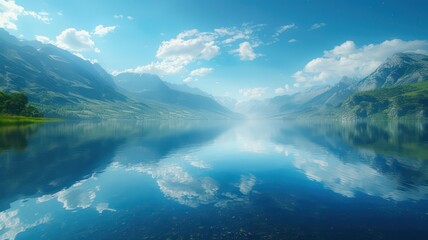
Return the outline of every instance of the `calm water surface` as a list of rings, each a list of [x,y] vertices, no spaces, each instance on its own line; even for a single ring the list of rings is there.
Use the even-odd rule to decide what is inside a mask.
[[[69,122],[17,127],[0,127],[0,239],[249,239],[427,239],[428,233],[428,123],[402,123],[382,122],[370,124],[313,123],[301,124],[282,122],[112,122]]]

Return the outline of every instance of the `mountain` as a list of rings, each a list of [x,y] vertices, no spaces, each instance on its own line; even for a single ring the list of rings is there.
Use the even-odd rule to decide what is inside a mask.
[[[209,94],[203,91],[198,88],[191,87],[185,84],[177,84],[166,82],[164,82],[169,88],[175,90],[192,94],[199,95],[212,98],[213,97]]]
[[[120,118],[141,115],[149,110],[149,106],[139,103],[130,101],[128,97],[119,92],[113,81],[112,77],[97,64],[93,64],[78,57],[71,53],[51,45],[47,45],[32,41],[21,41],[10,35],[4,30],[0,29],[0,89],[7,92],[23,92],[28,95],[30,101],[40,108],[46,116],[57,116],[69,118],[98,118],[107,116]]]
[[[23,92],[29,97],[29,101],[40,109],[46,117],[80,118],[149,119],[193,118],[191,119],[226,118],[237,117],[234,113],[219,104],[208,95],[199,90],[184,86],[169,84],[160,80],[156,75],[145,75],[144,86],[139,85],[139,81],[119,81],[123,88],[130,90],[140,89],[140,92],[130,93],[117,86],[113,77],[98,64],[94,64],[56,46],[44,44],[36,41],[27,41],[19,40],[4,30],[0,28],[0,91],[9,92]],[[130,76],[126,74],[118,78]]]
[[[409,53],[398,53],[389,58],[372,73],[368,76],[350,87],[355,93],[347,98],[342,105],[339,113],[343,119],[382,118],[428,118],[428,55]]]
[[[352,87],[358,91],[373,90],[379,88],[393,87],[396,86],[424,81],[428,79],[428,55],[409,53],[398,53],[389,58],[382,64],[371,74]]]
[[[271,113],[268,115],[275,118],[280,117],[303,115],[312,115],[317,114],[320,108],[321,103],[313,101],[312,100],[328,92],[332,88],[329,86],[317,86],[309,88],[305,91],[300,92],[289,95],[284,95],[275,97],[269,100]]]
[[[306,103],[307,105],[320,106],[333,107],[337,107],[341,105],[347,98],[355,92],[355,91],[352,87],[358,80],[347,77],[343,77],[338,83],[330,87],[324,92],[313,98]]]
[[[277,113],[272,117],[323,117],[349,119],[374,118],[414,118],[427,117],[427,104],[426,83],[422,83],[428,80],[428,55],[409,53],[400,53],[392,56],[383,63],[372,73],[359,81],[346,77],[333,86],[328,86],[320,87],[303,92],[292,95],[287,95],[281,96],[271,99],[271,105],[277,106]],[[295,101],[298,96],[301,101]]]
[[[394,118],[409,118],[413,119],[418,118],[428,118],[428,81],[425,81],[417,83],[400,85],[388,88],[383,88],[367,91],[358,92],[347,99],[342,106],[341,110],[342,120],[351,120],[369,118],[377,119]]]
[[[158,76],[150,74],[122,73],[114,77],[114,80],[118,86],[130,93],[136,100],[144,102],[153,101],[165,104],[175,109],[197,111],[201,113],[206,112],[214,113],[228,117],[235,115],[235,114],[225,107],[221,105],[215,100],[207,94],[199,90],[182,85],[171,84],[161,80]]]

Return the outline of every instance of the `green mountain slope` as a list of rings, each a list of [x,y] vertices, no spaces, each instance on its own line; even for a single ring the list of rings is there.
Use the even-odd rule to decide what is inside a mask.
[[[36,105],[47,117],[86,118],[101,118],[110,117],[119,118],[142,117],[146,114],[154,112],[147,105],[130,101],[128,97],[118,91],[110,75],[102,69],[99,65],[90,63],[66,51],[51,45],[45,45],[37,42],[21,41],[10,35],[5,31],[0,29],[0,90],[7,92],[22,92],[28,95],[30,101]]]
[[[418,83],[403,85],[395,87],[378,89],[369,91],[365,91],[357,93],[348,98],[344,103],[341,110],[344,119],[373,118],[424,118],[428,117],[428,81]]]
[[[47,45],[34,41],[22,41],[14,37],[4,30],[0,28],[0,91],[9,92],[21,92],[26,94],[31,102],[47,117],[75,118],[124,119],[136,118],[141,119],[166,119],[185,118],[198,119],[221,118],[230,118],[236,115],[208,97],[190,93],[195,90],[183,87],[183,91],[169,87],[161,81],[158,89],[155,85],[160,83],[154,82],[152,98],[140,98],[117,87],[111,75],[104,70],[101,66],[82,59],[67,51],[58,48],[52,45]],[[162,95],[169,97],[176,96],[168,101],[155,97]],[[169,90],[165,93],[163,89]]]
[[[422,54],[404,53],[395,54],[389,58],[372,73],[366,77],[358,81],[346,78],[317,95],[309,95],[304,101],[298,102],[293,101],[293,96],[283,96],[274,98],[276,106],[280,104],[284,106],[272,117],[287,118],[304,117],[323,118],[361,119],[366,118],[419,118],[426,117],[427,111],[426,82],[428,79],[428,56]]]

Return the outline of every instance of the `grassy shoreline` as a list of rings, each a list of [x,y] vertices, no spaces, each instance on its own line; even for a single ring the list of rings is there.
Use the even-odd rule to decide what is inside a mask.
[[[0,125],[19,124],[30,124],[39,123],[52,122],[56,122],[63,121],[62,119],[54,118],[31,117],[7,115],[0,115]]]

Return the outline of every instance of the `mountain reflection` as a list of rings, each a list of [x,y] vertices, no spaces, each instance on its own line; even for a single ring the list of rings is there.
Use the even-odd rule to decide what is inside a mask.
[[[294,156],[294,166],[304,172],[308,178],[322,183],[328,188],[342,195],[353,198],[357,192],[398,201],[428,199],[428,158],[426,149],[428,145],[427,139],[428,131],[427,125],[423,123],[399,123],[350,123],[344,124],[336,123],[286,124],[281,126],[279,133],[273,138],[277,145],[277,151]]]
[[[298,236],[313,223],[321,224],[323,230],[330,227],[331,221],[362,226],[369,229],[375,220],[381,222],[392,214],[399,220],[404,213],[416,223],[424,222],[425,212],[409,212],[397,202],[428,200],[428,164],[424,150],[427,146],[427,125],[419,123],[357,123],[353,124],[327,123],[247,122],[238,124],[227,122],[117,122],[106,122],[72,122],[41,125],[35,128],[20,129],[18,144],[5,145],[0,155],[0,239],[37,239],[41,238],[66,239],[74,238],[91,239],[95,236],[120,239],[124,227],[138,239],[142,236],[163,239],[189,239],[196,234],[203,237],[210,225],[211,234],[232,232],[249,233],[257,229],[276,239],[287,234],[287,229],[296,229],[293,236]],[[363,212],[373,221],[361,223],[355,212]],[[370,230],[363,230],[357,239],[372,236]],[[169,229],[175,226],[186,226],[186,233]],[[310,234],[327,238],[324,232],[314,229]],[[12,129],[4,135],[10,136]]]
[[[28,144],[28,139],[36,130],[38,126],[36,125],[20,125],[16,126],[12,125],[1,126],[0,124],[0,153],[9,150],[21,150],[25,149]]]
[[[121,150],[127,152],[127,158],[122,158],[122,162],[143,161],[156,161],[180,149],[188,147],[196,147],[209,141],[225,130],[227,125],[223,124],[201,124],[196,121],[192,123],[168,122],[157,123],[153,122],[94,122],[58,123],[35,126],[0,129],[0,139],[6,140],[1,142],[0,163],[0,210],[7,208],[9,203],[23,196],[43,195],[57,192],[72,185],[80,180],[90,177],[94,172],[104,170],[113,160],[123,143],[128,142],[127,148]]]

